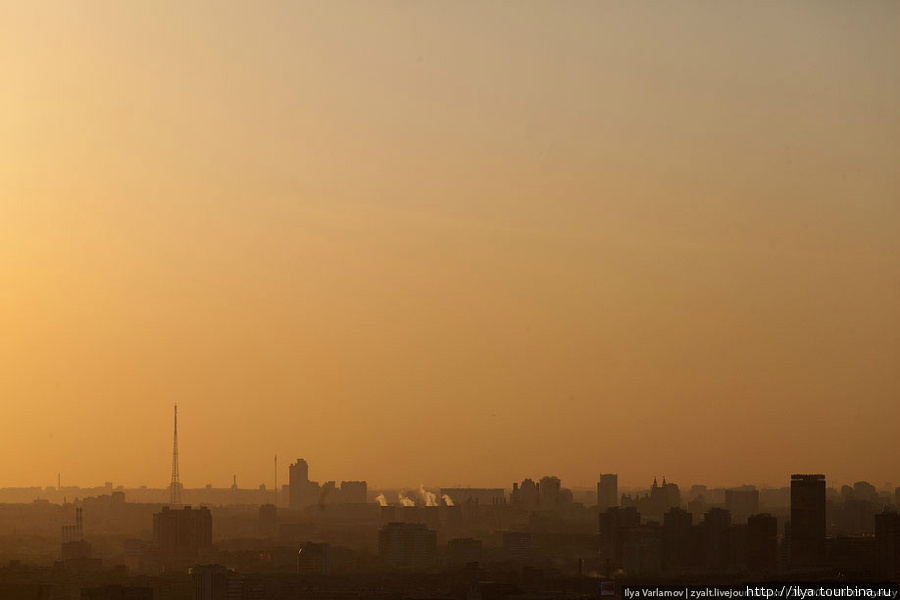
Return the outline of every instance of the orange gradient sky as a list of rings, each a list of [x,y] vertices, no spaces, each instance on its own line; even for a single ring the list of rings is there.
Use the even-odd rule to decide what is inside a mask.
[[[289,459],[306,457],[314,480],[367,479],[371,485],[510,485],[513,480],[557,473],[566,485],[594,485],[600,472],[619,472],[621,485],[648,484],[656,474],[679,483],[786,485],[791,471],[822,471],[833,481],[900,482],[900,7],[896,2],[378,2],[64,2],[0,4],[0,418],[1,486],[80,484],[168,485],[173,402],[179,404],[182,483],[187,487],[272,484],[272,454],[279,453],[285,483]]]

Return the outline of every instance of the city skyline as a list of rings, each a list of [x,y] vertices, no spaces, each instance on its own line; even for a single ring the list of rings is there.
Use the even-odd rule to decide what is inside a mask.
[[[528,2],[272,2],[263,7],[227,0],[213,8],[165,0],[147,5],[89,2],[6,3],[0,23],[0,367],[2,487],[101,482],[163,486],[172,479],[172,404],[179,405],[178,473],[184,486],[273,483],[272,456],[307,459],[318,474],[385,487],[458,484],[487,487],[547,474],[590,488],[600,473],[618,473],[620,487],[642,486],[653,477],[726,486],[747,482],[780,486],[792,472],[826,473],[835,481],[900,482],[900,138],[900,3],[894,2]]]

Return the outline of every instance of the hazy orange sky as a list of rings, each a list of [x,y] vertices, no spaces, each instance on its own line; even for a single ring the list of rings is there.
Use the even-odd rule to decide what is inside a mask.
[[[618,472],[621,485],[649,484],[655,474],[680,483],[787,485],[790,472],[820,471],[836,482],[900,480],[900,2],[452,2],[22,2],[0,1],[0,419],[0,486],[82,484],[167,485],[170,473],[172,404],[179,403],[182,483],[187,487],[272,484],[272,454],[279,454],[285,483],[289,459],[308,458],[313,479],[368,479],[371,485],[501,485],[553,473],[567,485],[593,485],[600,472]]]

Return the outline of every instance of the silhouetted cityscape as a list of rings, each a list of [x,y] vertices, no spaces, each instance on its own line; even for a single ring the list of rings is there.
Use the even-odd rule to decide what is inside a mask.
[[[510,487],[369,489],[366,481],[311,481],[311,466],[301,457],[288,466],[289,480],[280,490],[257,488],[184,488],[179,480],[177,420],[170,487],[128,489],[108,483],[103,487],[0,488],[0,598],[222,598],[233,599],[355,597],[483,598],[530,597],[596,597],[600,590],[640,584],[731,584],[758,581],[897,581],[900,575],[900,489],[861,481],[835,489],[822,474],[793,474],[781,488],[681,486],[662,477],[643,489],[619,490],[618,474],[600,473],[595,489],[569,489],[553,474],[511,483]]]
[[[0,600],[900,600],[900,0],[215,0],[0,0],[0,575]]]

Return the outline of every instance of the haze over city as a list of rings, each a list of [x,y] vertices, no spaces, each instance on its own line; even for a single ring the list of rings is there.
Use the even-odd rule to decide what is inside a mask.
[[[322,479],[368,480],[371,486],[508,486],[527,477],[556,474],[570,486],[595,486],[600,472],[618,473],[620,486],[648,485],[654,475],[685,483],[785,485],[792,472],[827,473],[829,482],[900,482],[900,143],[900,4],[893,2],[404,3],[367,3],[111,3],[4,3],[0,9],[0,394],[1,487],[73,485],[167,486],[171,475],[172,405],[178,403],[181,482],[186,488],[273,485],[273,454],[288,462],[304,456]]]

